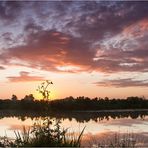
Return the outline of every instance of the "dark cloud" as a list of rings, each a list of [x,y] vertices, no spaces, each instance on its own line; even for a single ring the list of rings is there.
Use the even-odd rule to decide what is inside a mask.
[[[6,67],[0,66],[0,70],[4,70],[5,68]]]
[[[123,79],[111,80],[106,80],[93,83],[98,86],[109,87],[111,86],[116,87],[148,87],[148,80],[134,80],[130,78],[125,78],[127,79]]]
[[[17,27],[21,30],[18,37],[14,39],[13,33],[5,32],[0,36],[5,40],[5,44],[9,42],[9,47],[5,47],[0,55],[0,59],[1,63],[6,63],[11,64],[11,60],[21,60],[27,63],[28,67],[36,68],[45,70],[56,71],[65,71],[63,69],[69,67],[67,72],[94,71],[99,71],[109,73],[124,71],[148,72],[148,60],[147,43],[148,33],[147,29],[148,25],[148,2],[98,2],[100,1],[86,2],[81,1],[73,2],[55,2],[47,1],[45,2],[20,2],[16,3],[10,2],[0,2],[1,11],[2,11],[0,19],[9,19],[13,22],[13,17],[22,21],[21,25]],[[13,27],[8,29],[13,30]]]
[[[94,69],[104,72],[110,73],[117,72],[125,71],[126,72],[148,72],[148,66],[147,68],[148,62],[147,57],[148,59],[148,53],[147,49],[143,50],[139,49],[134,51],[127,51],[115,50],[111,49],[110,51],[105,51],[104,55],[99,56],[94,64]]]
[[[76,19],[73,19],[66,25],[68,29],[70,28],[74,30],[83,37],[88,40],[92,40],[94,41],[103,39],[106,34],[108,34],[112,36],[118,33],[123,30],[126,26],[130,25],[140,20],[148,17],[148,9],[147,2],[142,3],[140,2],[98,2],[100,3],[94,2],[81,2],[79,6],[74,9],[81,11],[81,15],[77,15],[80,16]],[[75,17],[75,14],[71,15],[73,16],[74,15]]]
[[[1,39],[2,38],[6,41],[12,41],[12,33],[8,32],[4,33],[1,35]]]
[[[21,71],[20,74],[20,76],[15,76],[7,77],[10,82],[22,82],[35,81],[42,81],[45,79],[43,77],[37,76],[32,76],[28,75],[31,74],[29,72]]]
[[[101,64],[104,65],[104,70],[107,71],[111,72],[118,71],[136,71],[147,72],[148,70],[148,66],[147,68],[148,62],[148,52],[147,45],[148,32],[146,28],[148,27],[148,20],[146,19],[147,20],[143,20],[131,25],[124,28],[124,29],[121,33],[106,40],[104,42],[100,49],[98,49],[96,56],[96,61]]]
[[[21,13],[21,8],[23,7],[21,2],[17,1],[1,1],[0,4],[0,21],[1,19],[3,23],[4,21],[5,26],[7,23],[8,25],[15,22],[12,21],[15,21]]]
[[[13,34],[10,32],[6,32],[0,35],[0,40],[1,44],[4,44],[6,48],[7,47],[13,45],[14,41]]]
[[[147,65],[148,63],[147,56],[148,58],[147,51],[147,45],[145,42],[146,38],[147,37],[143,36],[141,41],[138,39],[140,46],[135,47],[128,50],[122,50],[122,40],[126,39],[122,39],[120,44],[118,48],[111,46],[109,50],[103,49],[104,48],[97,49],[93,48],[91,43],[79,37],[75,37],[55,30],[45,30],[40,26],[34,23],[30,23],[25,26],[24,31],[24,45],[21,45],[6,49],[6,52],[1,55],[1,60],[3,59],[11,62],[11,59],[20,59],[27,62],[31,68],[32,67],[46,70],[57,71],[61,71],[56,67],[63,66],[74,66],[79,67],[79,70],[74,71],[76,72],[81,71],[97,71],[108,72],[133,71],[139,71],[144,72],[148,71]],[[68,72],[74,72],[72,70]],[[95,59],[96,56],[96,61]]]
[[[29,63],[29,66],[32,67],[40,68],[45,70],[58,71],[57,66],[74,66],[87,68],[91,62],[92,59],[94,55],[94,51],[91,51],[87,42],[85,42],[79,38],[75,38],[71,36],[55,30],[42,30],[41,26],[37,26],[34,24],[28,24],[25,28],[24,40],[25,44],[23,45],[7,49],[7,50],[8,51],[1,55],[1,59],[9,59],[11,62],[11,59],[20,59]],[[73,70],[70,71],[73,72]]]

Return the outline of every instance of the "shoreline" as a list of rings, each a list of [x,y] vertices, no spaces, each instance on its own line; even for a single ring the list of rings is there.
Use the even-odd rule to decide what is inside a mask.
[[[100,110],[70,110],[72,111],[66,110],[59,110],[61,111],[55,110],[51,110],[47,111],[46,112],[46,113],[55,112],[66,112],[64,113],[68,112],[75,113],[73,112],[79,113],[77,112],[82,113],[80,112],[84,113],[83,112],[87,113],[86,112],[91,113],[95,112],[93,113],[113,113],[118,112],[118,113],[122,112],[120,113],[125,112],[148,112],[148,109],[110,109],[102,110],[104,109]],[[36,111],[36,113],[40,112],[40,111],[34,110],[27,110],[29,111],[18,109],[0,109],[0,112],[7,112],[12,111],[17,112],[15,111],[21,112],[19,111],[24,112],[31,112],[35,113]],[[41,111],[43,114],[45,111]]]
[[[92,112],[97,113],[108,113],[119,112],[117,113],[124,112],[148,112],[148,109],[109,109],[107,110],[88,110],[82,111],[84,110],[79,111],[81,110],[77,111],[71,111],[74,112],[83,112],[94,113]]]

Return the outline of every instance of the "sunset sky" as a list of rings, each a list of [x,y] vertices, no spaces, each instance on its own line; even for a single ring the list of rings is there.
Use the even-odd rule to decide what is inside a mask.
[[[37,86],[44,80],[52,80],[54,84],[51,87],[51,99],[62,98],[69,96],[74,96],[103,97],[107,96],[111,98],[124,98],[128,96],[143,96],[148,97],[148,2],[120,1],[115,2],[92,1],[66,1],[64,2],[60,1],[50,2],[52,1],[36,2],[21,2],[17,1],[5,2],[0,1],[0,98],[11,98],[11,94],[16,94],[18,98],[22,98],[27,94],[33,93],[37,99],[39,96],[36,91]]]

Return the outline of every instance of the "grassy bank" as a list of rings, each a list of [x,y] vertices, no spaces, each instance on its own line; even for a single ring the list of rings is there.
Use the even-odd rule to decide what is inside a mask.
[[[28,129],[27,130],[24,126],[22,132],[16,131],[14,131],[15,137],[17,137],[13,140],[8,139],[10,138],[5,137],[1,138],[0,141],[0,146],[3,147],[80,147],[81,145],[81,141],[85,128],[83,128],[83,129],[79,135],[77,136],[74,134],[71,135],[68,131],[68,129],[62,129],[60,125],[60,121],[58,120],[56,121],[54,125],[53,124],[49,119],[50,118],[47,118],[43,120],[44,121],[40,120],[36,121],[33,125],[33,126]]]

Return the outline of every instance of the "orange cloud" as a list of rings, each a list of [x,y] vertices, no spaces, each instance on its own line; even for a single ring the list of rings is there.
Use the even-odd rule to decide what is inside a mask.
[[[65,65],[68,66],[74,66],[81,67],[86,70],[90,67],[89,64],[91,64],[92,59],[94,55],[94,51],[90,51],[90,49],[87,42],[79,40],[79,38],[75,38],[69,35],[59,32],[58,33],[53,30],[40,30],[40,28],[31,24],[30,25],[28,24],[25,31],[26,32],[27,44],[18,46],[8,49],[6,50],[8,51],[1,55],[1,60],[6,60],[7,58],[7,63],[11,65],[11,60],[15,59],[16,60],[21,60],[25,62],[27,62],[29,67],[41,69],[51,71],[56,71],[60,72],[60,69],[57,69],[57,67]],[[33,31],[34,28],[37,32],[30,32],[30,27]],[[85,50],[85,56],[83,55]],[[38,30],[36,29],[39,28]],[[55,34],[57,35],[52,35]]]
[[[20,76],[16,76],[6,77],[8,78],[10,82],[22,82],[35,81],[42,81],[45,79],[43,77],[37,76],[32,76],[28,75],[31,74],[29,72],[21,71],[20,74]]]

